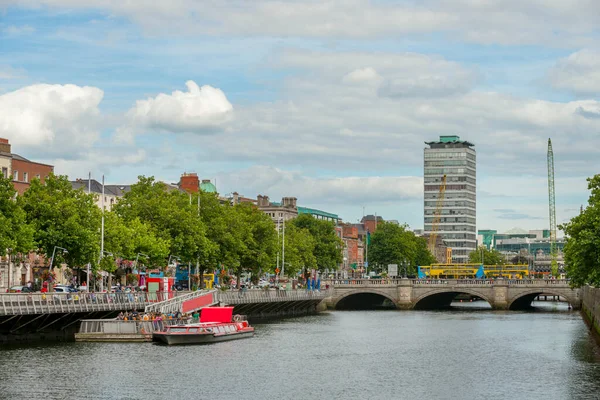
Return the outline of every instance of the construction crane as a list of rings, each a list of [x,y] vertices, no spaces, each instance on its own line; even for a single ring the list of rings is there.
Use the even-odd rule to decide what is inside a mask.
[[[554,168],[554,161],[552,143],[550,137],[548,140],[547,160],[548,176],[549,209],[550,231],[550,243],[551,265],[552,276],[556,277],[558,272],[557,258],[556,231],[556,221],[555,198]]]
[[[446,186],[446,175],[443,175],[440,186],[432,223],[431,231],[429,237],[429,241],[428,246],[431,253],[435,256],[435,249],[437,238],[437,232],[439,228],[439,224],[441,219],[441,213],[445,194]]]

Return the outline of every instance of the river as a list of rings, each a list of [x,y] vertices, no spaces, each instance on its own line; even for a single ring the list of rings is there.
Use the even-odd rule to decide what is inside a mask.
[[[568,312],[565,306],[545,302],[545,312],[528,312],[479,310],[433,311],[335,311],[312,316],[256,325],[257,332],[255,338],[204,346],[167,347],[150,343],[71,343],[0,347],[0,399],[210,399],[545,399],[600,399],[600,349],[578,312]]]

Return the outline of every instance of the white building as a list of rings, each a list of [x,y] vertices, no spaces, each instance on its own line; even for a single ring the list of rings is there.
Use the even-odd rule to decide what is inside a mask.
[[[461,141],[458,136],[440,136],[440,141],[426,142],[429,147],[424,149],[424,232],[427,236],[431,233],[442,177],[446,175],[446,187],[444,199],[441,210],[441,217],[438,229],[438,234],[448,246],[452,248],[452,261],[456,263],[466,263],[470,252],[476,249],[476,153],[473,148],[474,144],[467,141]]]

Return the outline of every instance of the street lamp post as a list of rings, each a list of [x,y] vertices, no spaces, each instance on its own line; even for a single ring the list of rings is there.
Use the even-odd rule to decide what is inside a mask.
[[[7,271],[8,277],[7,275],[8,281],[8,289],[10,292],[11,284],[11,271],[12,267],[11,262],[11,258],[12,248],[8,248],[8,262]]]
[[[111,256],[113,256],[113,253],[106,251],[102,249],[100,254],[100,258],[98,264],[99,266],[101,261],[104,256],[104,254]],[[101,293],[103,291],[104,283],[104,278],[102,275],[100,289]],[[112,288],[108,288],[109,293],[110,291],[110,289]]]
[[[171,259],[181,260],[180,259],[180,257],[179,256],[171,255],[169,256],[168,265],[171,265]]]
[[[172,259],[180,261],[180,257],[179,256],[171,255],[170,254],[167,267],[168,269],[171,264],[171,259]],[[175,263],[175,272],[174,274],[176,278],[177,264],[177,263]]]
[[[56,249],[61,249],[63,252],[63,254],[69,253],[68,252],[65,248],[57,246],[55,246],[52,253],[51,260],[49,268],[49,273],[52,274],[53,264],[54,259],[55,257]]]
[[[137,253],[135,264],[135,267],[137,270],[139,257],[140,255],[145,257],[148,258],[149,256],[145,254],[141,253]]]

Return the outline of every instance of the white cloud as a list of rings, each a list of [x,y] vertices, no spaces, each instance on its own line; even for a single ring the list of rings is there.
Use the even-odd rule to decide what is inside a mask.
[[[290,171],[268,166],[254,166],[247,169],[235,171],[219,175],[218,180],[220,190],[237,191],[249,197],[255,197],[259,194],[269,195],[272,201],[279,201],[282,196],[296,196],[302,204],[312,203],[345,204],[350,203],[359,204],[366,201],[378,203],[393,202],[422,198],[423,184],[423,178],[411,176],[397,176],[339,177],[335,178],[309,177],[298,171]]]
[[[0,80],[7,80],[18,79],[23,77],[26,75],[24,70],[22,69],[16,69],[12,67],[9,65],[0,65]]]
[[[276,65],[283,68],[291,68],[305,70],[313,83],[305,89],[316,90],[315,86],[326,85],[337,82],[341,76],[342,83],[351,86],[359,86],[376,87],[380,95],[386,97],[427,97],[448,96],[467,92],[474,86],[478,79],[478,73],[455,62],[449,61],[440,56],[415,53],[346,52],[336,52],[285,50],[276,60]],[[294,77],[296,86],[305,83]]]
[[[103,174],[110,175],[110,174],[123,169],[144,168],[148,160],[148,156],[146,150],[142,149],[133,150],[133,149],[113,147],[111,148],[100,148],[96,147],[86,151],[80,158],[76,159],[57,158],[52,161],[56,174],[68,175],[71,180],[87,177],[88,172],[92,172],[95,179],[99,180],[99,176]]]
[[[362,68],[356,69],[351,72],[347,74],[342,78],[342,82],[348,84],[354,84],[375,83],[379,82],[382,78],[373,67],[369,67]]]
[[[97,129],[98,118],[100,113],[98,107],[103,97],[103,91],[94,87],[82,87],[70,84],[64,85],[36,84],[0,95],[0,136],[10,139],[15,151],[25,148],[35,153],[41,153],[47,156],[55,155],[70,158],[77,158],[79,154],[92,146],[99,136]]]
[[[230,120],[234,108],[221,90],[208,85],[200,87],[192,80],[186,82],[188,92],[174,91],[171,95],[160,93],[155,97],[137,101],[135,106],[127,113],[128,124],[117,131],[117,138],[124,141],[129,141],[136,132],[142,130],[152,130],[174,132],[210,133],[220,130],[223,125]]]
[[[11,25],[2,29],[2,31],[6,34],[10,36],[14,36],[27,35],[34,33],[36,31],[35,28],[29,25],[25,25],[19,26]]]
[[[567,90],[580,95],[589,95],[597,97],[600,93],[600,52],[588,49],[584,49],[571,54],[565,58],[559,60],[553,68],[549,72],[549,79],[554,88]]]
[[[37,7],[41,4],[52,7],[71,8],[91,8],[104,10],[112,15],[124,16],[141,25],[151,35],[161,34],[180,35],[199,33],[211,35],[356,38],[393,37],[435,32],[476,43],[512,45],[542,44],[559,46],[576,43],[580,45],[593,43],[600,17],[600,6],[596,0],[528,0],[483,1],[479,0],[434,0],[386,2],[367,0],[297,0],[293,1],[271,0],[225,0],[217,2],[198,2],[194,0],[156,1],[146,2],[91,0],[8,0],[8,3]]]

